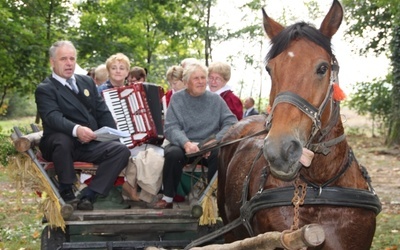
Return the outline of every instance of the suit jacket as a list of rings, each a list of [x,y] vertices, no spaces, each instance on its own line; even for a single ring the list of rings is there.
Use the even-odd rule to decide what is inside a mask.
[[[56,132],[61,132],[72,136],[73,127],[77,124],[91,128],[93,131],[105,125],[116,129],[116,124],[106,104],[103,99],[98,93],[96,85],[90,77],[83,75],[75,75],[76,83],[79,90],[78,95],[51,76],[47,78],[39,84],[35,92],[35,97],[38,111],[43,123],[43,137]]]
[[[254,115],[258,115],[259,114],[257,110],[253,108],[251,108],[251,109],[247,114],[247,110],[244,114],[245,117]]]

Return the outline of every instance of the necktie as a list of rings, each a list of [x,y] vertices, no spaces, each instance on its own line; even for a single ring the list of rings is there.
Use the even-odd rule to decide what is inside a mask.
[[[75,83],[73,78],[70,78],[66,80],[69,85],[73,91],[77,94],[79,93],[79,91]]]

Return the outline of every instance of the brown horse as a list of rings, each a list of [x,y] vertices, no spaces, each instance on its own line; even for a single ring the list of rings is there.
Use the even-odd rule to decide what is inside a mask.
[[[271,40],[271,48],[266,58],[266,68],[271,77],[272,85],[270,96],[270,112],[268,116],[252,116],[237,123],[225,136],[222,143],[237,141],[221,148],[218,176],[218,205],[220,214],[225,224],[236,224],[225,236],[225,241],[230,242],[269,231],[293,230],[311,223],[322,224],[326,237],[324,243],[316,249],[369,249],[375,232],[376,216],[380,211],[380,203],[371,186],[368,175],[364,167],[358,164],[345,138],[340,114],[337,79],[338,64],[331,50],[331,38],[337,32],[343,17],[343,9],[338,1],[334,0],[330,9],[320,26],[319,30],[303,22],[297,23],[286,28],[272,19],[263,11],[263,20],[265,32]],[[268,131],[264,134],[236,141],[262,130]]]

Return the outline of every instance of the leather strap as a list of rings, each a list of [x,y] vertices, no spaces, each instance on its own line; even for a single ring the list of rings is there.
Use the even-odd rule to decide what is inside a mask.
[[[248,135],[244,137],[229,141],[222,142],[218,142],[216,141],[215,143],[209,144],[204,147],[201,148],[200,151],[196,152],[197,153],[186,154],[186,155],[188,158],[198,156],[200,156],[214,149],[220,148],[234,143],[239,142],[243,140],[263,134],[266,134],[268,131],[266,128],[255,133]]]

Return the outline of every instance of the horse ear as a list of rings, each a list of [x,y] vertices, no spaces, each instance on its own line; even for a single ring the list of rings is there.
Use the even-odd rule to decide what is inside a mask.
[[[264,29],[269,38],[271,39],[281,32],[284,28],[283,26],[275,21],[267,15],[264,9],[265,8],[262,8],[263,16],[263,23]]]
[[[328,13],[324,19],[321,25],[319,30],[326,36],[329,38],[333,38],[331,37],[336,33],[340,26],[343,18],[343,9],[341,5],[338,1],[339,0],[334,0],[334,1]]]

